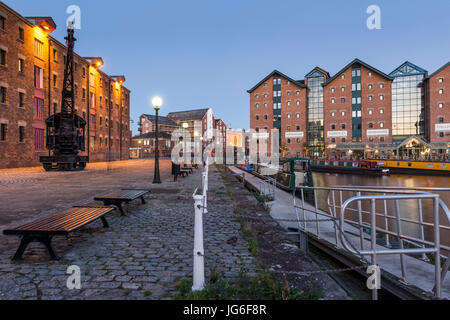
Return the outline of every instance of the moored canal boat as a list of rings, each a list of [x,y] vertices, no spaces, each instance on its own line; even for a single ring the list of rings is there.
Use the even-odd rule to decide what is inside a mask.
[[[362,160],[358,161],[354,160],[311,160],[311,167],[313,171],[325,172],[340,173],[362,174],[379,175],[388,175],[390,171],[388,168],[379,166],[378,162],[373,160]]]
[[[391,173],[417,174],[436,175],[450,175],[450,162],[446,161],[432,161],[410,160],[373,160],[376,161],[379,167],[389,169]]]

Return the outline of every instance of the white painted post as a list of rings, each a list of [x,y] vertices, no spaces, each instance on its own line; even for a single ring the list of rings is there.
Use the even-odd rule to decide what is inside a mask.
[[[204,203],[204,207],[206,213],[207,210],[207,200],[208,182],[208,175],[205,171],[204,173],[202,173],[203,195]]]
[[[204,197],[201,195],[195,195],[195,193],[193,197],[194,199],[195,214],[194,227],[194,239],[193,262],[193,282],[192,291],[199,291],[203,289],[205,284],[204,259],[203,234],[203,211]]]

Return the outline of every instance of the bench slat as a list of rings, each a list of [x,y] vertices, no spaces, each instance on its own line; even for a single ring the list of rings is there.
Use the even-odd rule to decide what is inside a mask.
[[[50,233],[55,232],[60,232],[67,233],[75,230],[97,219],[114,210],[114,207],[81,207],[71,208],[29,223],[23,225],[13,229],[4,231],[5,234],[19,234],[29,232],[46,232]]]

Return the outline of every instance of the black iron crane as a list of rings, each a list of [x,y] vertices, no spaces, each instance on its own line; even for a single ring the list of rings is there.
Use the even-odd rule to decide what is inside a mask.
[[[87,156],[80,156],[79,153],[85,150],[85,133],[86,121],[81,117],[76,114],[74,95],[73,51],[75,42],[74,31],[73,27],[69,25],[66,38],[67,46],[67,53],[62,94],[61,112],[51,115],[46,121],[47,132],[46,133],[46,142],[47,148],[52,155],[40,157],[40,161],[46,171],[55,170],[64,171],[79,170],[83,170],[89,160]]]

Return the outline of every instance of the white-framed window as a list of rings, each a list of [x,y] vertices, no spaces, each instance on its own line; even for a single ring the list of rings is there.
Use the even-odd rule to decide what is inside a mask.
[[[287,96],[290,96],[290,91],[287,91]]]
[[[379,123],[380,128],[384,128],[384,122],[380,122],[380,125]]]
[[[356,77],[361,76],[361,70],[359,69],[353,69],[352,72],[352,77]]]
[[[384,110],[382,107],[379,111],[380,114],[384,114]]]
[[[342,74],[341,77],[341,79],[345,79],[345,74]]]
[[[370,77],[372,76],[372,72],[370,70],[368,73],[369,78]]]
[[[257,98],[259,98],[259,94],[255,94],[255,98],[259,99]]]
[[[259,107],[259,103],[256,103],[255,106],[257,110]]]
[[[438,83],[443,83],[444,79],[442,77],[438,79]]]
[[[369,115],[372,115],[373,114],[373,110],[371,109],[369,109],[368,112]]]
[[[297,106],[301,105],[300,104],[300,100],[297,100],[296,103]]]
[[[288,79],[287,84],[288,85],[290,85],[290,81]]]
[[[34,41],[34,55],[38,58],[42,59],[43,57],[43,42],[42,42],[35,38]]]
[[[371,84],[369,84],[368,87],[369,90],[372,90],[373,89],[373,85]]]
[[[287,101],[287,106],[289,107],[291,105],[291,101]]]
[[[344,117],[346,113],[345,111],[341,111],[341,116]]]
[[[440,88],[439,90],[439,94],[442,95],[443,95],[444,91],[444,89]]]
[[[345,87],[342,86],[341,88],[341,92],[345,92]]]
[[[383,101],[384,99],[384,95],[380,95],[379,97],[380,101]]]
[[[332,94],[333,93],[335,92],[335,88],[333,86],[331,89]]]
[[[357,118],[361,117],[361,111],[357,110],[359,111],[352,111],[352,116],[353,118]]]
[[[334,117],[335,117],[335,112],[333,112],[335,111],[331,112],[331,116]]]
[[[264,108],[267,108],[268,106],[268,104],[266,103],[264,103]]]
[[[331,98],[331,103],[334,104],[335,104],[335,98]]]
[[[379,88],[382,88],[380,89],[384,88],[384,83],[380,83],[379,86]]]
[[[300,95],[300,91],[298,89],[296,92],[296,95]]]
[[[299,119],[300,117],[300,113],[296,113],[296,118]]]
[[[438,104],[439,108],[442,109],[443,109],[444,105],[445,104],[441,102],[441,103]]]
[[[291,118],[291,114],[289,113],[287,113],[287,118],[290,119]]]
[[[368,101],[373,101],[373,96],[371,95],[368,96]]]

